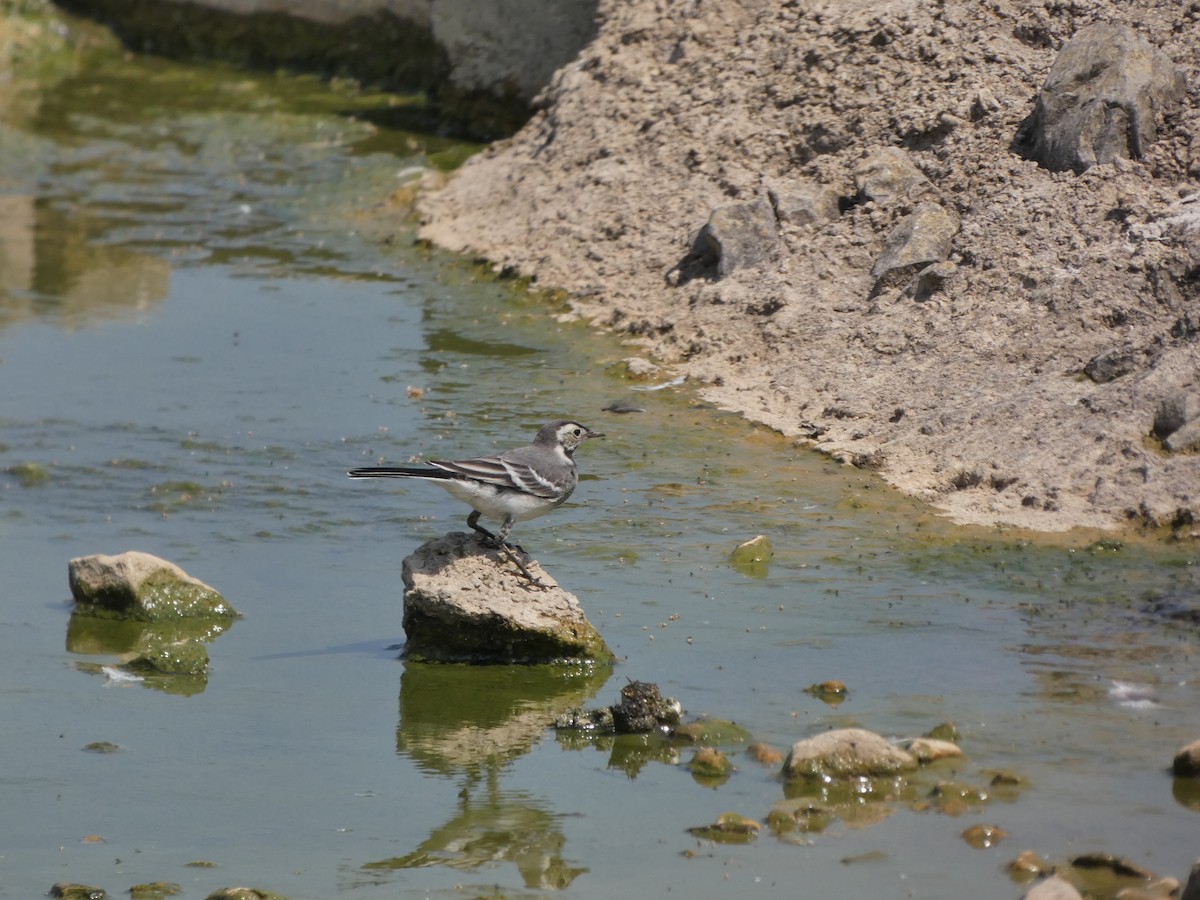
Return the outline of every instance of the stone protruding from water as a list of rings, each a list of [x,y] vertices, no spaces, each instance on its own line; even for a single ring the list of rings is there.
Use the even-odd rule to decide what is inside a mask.
[[[161,621],[185,618],[210,617],[234,618],[238,615],[217,590],[189,575],[175,564],[144,552],[129,551],[115,556],[100,554],[72,559],[69,564],[70,589],[78,611],[114,617],[151,621]]]
[[[878,734],[862,729],[849,728],[830,731],[795,743],[784,762],[783,776],[790,779],[801,778],[836,779],[870,776],[889,776],[916,768],[918,764],[916,757],[889,742]]]
[[[503,553],[477,535],[453,532],[424,544],[404,560],[402,574],[405,587],[403,625],[406,635],[405,655],[409,658],[435,661],[489,663],[609,663],[615,658],[596,629],[588,622],[576,597],[558,586],[534,559],[525,564],[538,583],[532,585]]]

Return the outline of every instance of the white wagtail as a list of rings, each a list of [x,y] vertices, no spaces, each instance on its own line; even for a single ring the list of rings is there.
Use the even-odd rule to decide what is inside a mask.
[[[574,421],[560,420],[541,426],[532,444],[493,455],[454,461],[431,460],[422,465],[365,467],[348,471],[350,478],[414,478],[436,482],[456,498],[474,508],[466,521],[470,527],[493,541],[532,583],[537,582],[506,541],[515,523],[538,517],[560,506],[570,497],[578,483],[578,473],[573,452],[587,439],[605,437]],[[477,523],[481,515],[501,523],[495,535]]]

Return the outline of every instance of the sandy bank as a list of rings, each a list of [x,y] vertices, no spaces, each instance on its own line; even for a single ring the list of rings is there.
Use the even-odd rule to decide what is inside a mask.
[[[1165,451],[1151,433],[1157,407],[1173,391],[1200,391],[1200,239],[1186,224],[1200,180],[1200,9],[1177,0],[1056,4],[834,0],[667,4],[615,1],[602,4],[598,37],[546,88],[539,113],[521,132],[472,159],[445,187],[422,198],[423,236],[449,248],[485,257],[572,293],[574,310],[599,325],[637,335],[658,358],[703,383],[706,397],[866,469],[966,523],[1008,523],[1039,530],[1168,526],[1190,535],[1200,512],[1200,454]],[[1052,172],[1016,153],[1012,143],[1067,38],[1096,21],[1131,25],[1184,72],[1188,89],[1181,103],[1156,123],[1158,137],[1138,158],[1075,172]],[[958,223],[943,276],[916,292],[907,280],[882,285],[871,274],[889,235],[922,198],[937,201]],[[770,202],[777,247],[759,259],[722,273],[692,252],[695,235],[717,206]],[[886,147],[903,149],[928,182],[916,196],[872,200],[861,193],[863,162]],[[831,218],[781,212],[781,202],[831,190]],[[1097,358],[1120,363],[1095,380]]]

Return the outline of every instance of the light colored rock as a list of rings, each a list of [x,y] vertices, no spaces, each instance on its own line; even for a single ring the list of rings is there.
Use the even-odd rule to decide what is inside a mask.
[[[576,662],[612,662],[613,655],[595,628],[588,622],[576,597],[562,588],[533,560],[524,563],[541,585],[532,585],[501,552],[477,535],[453,532],[423,544],[404,560],[402,574],[405,587],[403,625],[407,638],[404,652],[411,658],[446,661],[525,663]]]
[[[957,216],[937,203],[926,201],[918,204],[912,213],[900,221],[886,239],[884,247],[870,273],[876,280],[876,289],[897,284],[908,279],[931,264],[941,262],[948,257],[955,236],[959,230],[959,221]]]
[[[1032,159],[1049,169],[1082,171],[1093,165],[1110,163],[1119,158],[1141,159],[1148,146],[1158,138],[1157,119],[1175,108],[1187,89],[1183,71],[1129,26],[1101,23],[1082,28],[1061,50],[1037,99],[1035,109],[1020,127],[1016,140]]]
[[[233,617],[238,615],[217,590],[189,575],[173,563],[144,552],[129,551],[115,556],[96,555],[72,559],[69,564],[69,581],[77,612],[90,612],[151,621],[195,617]]]
[[[1082,896],[1076,888],[1068,881],[1057,875],[1052,875],[1047,878],[1034,884],[1024,895],[1024,900],[1083,900]]]
[[[903,747],[921,763],[929,763],[939,759],[959,757],[963,756],[962,750],[954,742],[925,737],[919,737],[908,740]]]
[[[815,777],[850,778],[860,776],[887,776],[915,768],[918,762],[913,755],[894,745],[878,734],[862,729],[851,728],[831,731],[794,743],[784,762],[783,773],[787,778]]]
[[[937,190],[916,165],[906,151],[897,147],[885,147],[872,154],[854,170],[854,178],[859,197],[864,200],[871,200],[881,207],[909,207],[924,199],[935,199]]]
[[[781,222],[793,225],[819,225],[836,219],[839,214],[839,198],[837,192],[826,186],[809,182],[770,190],[770,197],[777,219]]]

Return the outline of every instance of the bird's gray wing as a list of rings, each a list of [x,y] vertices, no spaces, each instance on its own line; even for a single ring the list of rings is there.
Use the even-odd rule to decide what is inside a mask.
[[[553,479],[544,478],[529,464],[507,454],[503,456],[490,456],[454,461],[429,461],[431,465],[451,474],[489,484],[501,489],[513,490],[548,499],[555,499],[561,492],[563,486]]]

